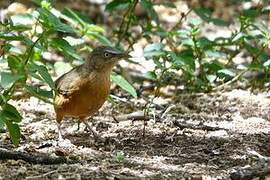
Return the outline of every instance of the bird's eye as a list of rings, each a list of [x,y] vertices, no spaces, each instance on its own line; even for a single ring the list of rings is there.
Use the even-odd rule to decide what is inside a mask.
[[[110,56],[110,54],[106,52],[104,53],[104,57],[106,57],[106,58]]]

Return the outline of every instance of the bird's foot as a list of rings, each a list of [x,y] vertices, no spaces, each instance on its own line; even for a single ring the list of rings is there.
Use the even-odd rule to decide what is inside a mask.
[[[95,136],[94,134],[94,138],[95,142],[100,143],[104,143],[106,140],[107,139],[101,136],[96,134]]]
[[[77,123],[77,128],[78,129],[74,130],[78,132],[80,130],[80,126],[81,122],[79,120]]]
[[[57,146],[61,148],[73,148],[76,146],[73,144],[72,143],[70,140],[66,139],[59,139],[57,143]]]
[[[91,128],[89,124],[85,121],[82,122],[86,125],[86,129],[87,131],[92,133],[94,137],[94,140],[97,142],[105,142],[106,140],[106,139],[100,136],[96,131]]]

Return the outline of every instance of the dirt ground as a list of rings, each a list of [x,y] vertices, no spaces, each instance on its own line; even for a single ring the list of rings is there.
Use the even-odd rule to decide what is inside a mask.
[[[92,135],[84,130],[84,125],[81,123],[79,131],[76,121],[68,118],[63,124],[63,129],[65,133],[65,138],[70,140],[73,146],[67,147],[58,147],[56,142],[57,130],[52,106],[33,98],[13,102],[23,115],[24,119],[21,127],[24,138],[18,147],[14,147],[5,133],[1,133],[0,148],[23,152],[34,157],[41,155],[52,157],[62,156],[66,159],[65,163],[47,163],[43,164],[31,163],[21,160],[2,160],[0,164],[0,179],[251,179],[257,177],[270,178],[270,121],[269,117],[270,111],[269,107],[270,103],[269,93],[263,93],[253,94],[248,91],[240,90],[233,90],[228,92],[175,97],[169,105],[164,98],[163,105],[156,105],[156,110],[146,122],[144,137],[143,134],[144,121],[123,120],[117,123],[112,116],[116,110],[124,113],[128,106],[123,102],[117,107],[107,103],[100,112],[91,122],[95,130],[102,136],[105,141],[94,141]],[[139,106],[133,110],[140,110]]]

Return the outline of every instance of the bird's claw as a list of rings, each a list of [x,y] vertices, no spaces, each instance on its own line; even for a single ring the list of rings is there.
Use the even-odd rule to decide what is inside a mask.
[[[103,137],[96,134],[95,136],[94,134],[94,138],[95,142],[100,143],[104,143],[106,140],[107,139]]]
[[[57,146],[63,148],[71,148],[75,147],[75,145],[71,143],[71,141],[67,139],[59,139],[57,143]]]

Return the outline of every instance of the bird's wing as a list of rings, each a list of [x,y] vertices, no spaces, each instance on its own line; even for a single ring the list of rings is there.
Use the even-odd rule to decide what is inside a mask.
[[[64,74],[55,81],[57,93],[58,93],[66,97],[71,95],[76,92],[80,90],[81,86],[85,85],[87,83],[91,82],[94,77],[94,73],[91,73],[87,76],[83,75],[80,71],[81,70],[80,67],[77,67],[68,72]]]

